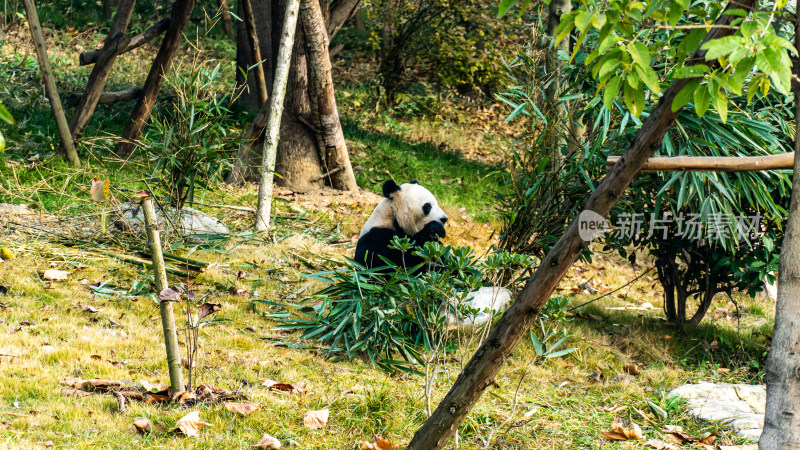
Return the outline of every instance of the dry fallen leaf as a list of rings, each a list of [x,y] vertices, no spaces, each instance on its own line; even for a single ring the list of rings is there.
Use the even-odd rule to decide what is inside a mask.
[[[45,280],[52,281],[63,281],[67,279],[69,272],[60,270],[53,269],[49,269],[45,271],[42,276]]]
[[[251,447],[256,448],[276,449],[280,449],[281,445],[280,441],[276,438],[266,433],[265,432],[262,436],[260,441],[256,444],[251,445]]]
[[[382,437],[376,435],[373,443],[363,442],[361,450],[397,450],[399,447],[399,445],[393,443],[389,440]]]
[[[638,425],[633,423],[628,427],[627,427],[622,423],[618,421],[614,421],[611,426],[611,431],[601,431],[602,435],[609,441],[639,440],[644,438],[641,428]]]
[[[224,405],[227,410],[231,412],[240,414],[245,416],[250,414],[256,411],[260,408],[260,403],[242,403],[226,402]]]
[[[650,439],[644,443],[644,447],[649,447],[658,450],[679,450],[680,447],[669,443],[654,439]]]
[[[145,391],[154,393],[164,391],[170,387],[165,383],[161,382],[151,383],[145,380],[140,380],[141,385]]]
[[[182,288],[175,286],[169,287],[162,290],[159,294],[159,302],[169,301],[173,301],[180,302],[181,300],[181,296],[186,292]]]
[[[717,373],[722,375],[726,375],[730,373],[730,369],[726,368],[719,368],[715,370]]]
[[[199,411],[193,411],[186,415],[176,422],[176,430],[180,430],[185,436],[197,436],[200,429],[206,426],[211,426],[211,424],[200,420]]]
[[[108,178],[104,181],[99,178],[93,178],[92,183],[90,190],[90,195],[93,200],[97,202],[107,202],[110,194],[110,181]]]
[[[152,427],[151,423],[149,419],[145,417],[137,417],[133,423],[138,432],[142,434],[148,433],[152,431]]]
[[[306,427],[311,429],[324,428],[328,422],[329,414],[329,409],[322,409],[324,410],[311,411],[307,412],[304,416],[303,420]]]
[[[743,445],[730,445],[732,446],[725,445],[721,445],[719,446],[719,450],[758,450],[758,445],[756,444],[747,444]]]
[[[267,379],[261,384],[264,386],[273,391],[281,391],[288,392],[294,394],[306,394],[306,387],[305,383],[301,382],[295,383],[281,383],[271,379]]]
[[[198,318],[201,319],[220,310],[221,310],[221,305],[217,303],[204,303],[200,306],[198,314]]]

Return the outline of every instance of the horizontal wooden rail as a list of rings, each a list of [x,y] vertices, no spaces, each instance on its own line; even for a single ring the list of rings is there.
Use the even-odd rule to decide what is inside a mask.
[[[104,92],[99,96],[98,104],[108,104],[133,100],[138,99],[142,91],[142,86],[138,86],[121,91]],[[78,104],[83,96],[83,93],[73,93],[65,98],[65,103],[70,106],[74,106]]]
[[[645,164],[641,171],[688,172],[704,171],[713,172],[741,172],[786,169],[793,169],[794,161],[794,152],[775,155],[739,157],[709,157],[687,156],[657,157],[650,157]],[[608,156],[607,165],[609,169],[619,160],[621,156]]]

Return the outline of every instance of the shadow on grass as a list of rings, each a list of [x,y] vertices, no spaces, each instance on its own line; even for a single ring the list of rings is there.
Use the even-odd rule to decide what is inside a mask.
[[[724,382],[763,383],[766,354],[772,335],[772,322],[757,326],[743,326],[737,328],[735,320],[732,325],[714,321],[708,315],[698,327],[681,331],[661,317],[653,315],[642,316],[634,311],[607,311],[593,305],[582,310],[586,315],[580,315],[579,323],[601,334],[611,337],[616,347],[637,355],[644,364],[664,365],[673,364],[689,369],[702,371]],[[718,368],[729,369],[730,373],[717,372]]]
[[[415,143],[404,141],[401,136],[367,130],[350,120],[343,118],[342,123],[345,137],[350,141],[359,144],[350,149],[353,166],[362,166],[365,170],[359,172],[356,176],[359,186],[380,194],[382,183],[389,178],[404,182],[416,180],[431,191],[441,203],[458,208],[465,207],[468,213],[475,214],[477,220],[488,220],[494,216],[493,210],[498,201],[497,194],[501,187],[500,167],[469,160],[457,153],[439,149],[431,143]]]

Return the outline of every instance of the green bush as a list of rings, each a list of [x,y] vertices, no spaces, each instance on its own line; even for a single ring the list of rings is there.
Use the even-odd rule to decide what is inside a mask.
[[[388,371],[397,370],[420,373],[414,366],[423,362],[421,352],[431,352],[444,333],[448,333],[447,312],[468,318],[479,313],[462,305],[468,293],[485,285],[496,285],[501,279],[509,280],[504,284],[513,290],[519,280],[527,277],[534,260],[527,256],[496,250],[483,259],[478,258],[470,247],[453,247],[429,242],[413,252],[424,259],[423,263],[407,270],[388,261],[385,267],[368,269],[351,260],[338,267],[308,276],[330,285],[306,301],[310,306],[295,305],[306,318],[285,318],[281,329],[303,330],[301,339],[318,342],[327,347],[328,356],[353,358],[365,354],[372,363]],[[394,238],[393,247],[404,252],[412,251],[412,243],[406,238]],[[414,274],[420,268],[427,270]]]

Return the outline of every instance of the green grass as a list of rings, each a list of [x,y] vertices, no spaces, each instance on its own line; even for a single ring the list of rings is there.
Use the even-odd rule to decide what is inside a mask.
[[[0,296],[0,354],[17,355],[0,359],[0,448],[32,448],[47,440],[62,448],[247,448],[265,432],[304,448],[361,448],[359,443],[378,434],[405,444],[425,419],[421,377],[387,374],[360,358],[332,362],[314,351],[273,345],[278,323],[261,315],[278,309],[252,309],[247,298],[230,294],[230,286],[258,293],[258,298],[277,302],[296,301],[320,288],[303,275],[322,260],[352,256],[353,244],[348,242],[370,212],[372,205],[335,201],[325,208],[281,199],[274,202],[276,214],[295,216],[299,207],[307,212],[305,220],[279,219],[270,240],[234,237],[220,248],[205,248],[170,236],[171,251],[215,264],[195,280],[191,289],[223,305],[218,315],[233,321],[201,330],[200,380],[231,389],[252,383],[242,391],[263,408],[248,417],[233,416],[220,405],[198,405],[202,419],[213,424],[196,438],[182,438],[169,431],[187,409],[131,403],[129,411],[119,412],[111,396],[66,397],[59,382],[66,376],[105,377],[136,382],[168,380],[157,310],[149,295],[97,297],[88,285],[106,281],[124,291],[150,275],[142,269],[77,247],[68,247],[4,227],[0,233],[0,246],[11,248],[18,257],[0,264],[0,285],[10,287],[9,295]],[[616,296],[605,297],[565,324],[573,336],[566,345],[579,348],[572,356],[534,364],[517,395],[518,406],[512,417],[516,386],[535,353],[526,337],[460,428],[461,448],[477,449],[490,430],[509,418],[521,426],[497,432],[497,448],[641,448],[641,442],[607,443],[600,434],[618,417],[641,424],[648,438],[658,438],[657,425],[676,424],[695,434],[718,430],[721,442],[742,443],[728,431],[690,418],[681,406],[669,406],[664,391],[691,380],[757,382],[763,378],[763,359],[774,319],[773,302],[736,295],[741,317],[734,317],[735,305],[719,295],[700,328],[682,335],[663,323],[661,311],[612,311],[608,307],[644,303],[661,304],[660,289],[646,276]],[[39,85],[38,68],[31,54],[20,68],[21,56],[0,50],[0,63],[14,68],[0,73],[0,97],[21,123],[15,127],[2,126],[10,147],[0,164],[0,202],[27,203],[63,217],[96,213],[108,207],[88,200],[91,177],[109,177],[115,187],[140,190],[150,163],[141,158],[125,164],[111,160],[98,137],[121,131],[132,105],[100,106],[83,140],[98,145],[81,147],[85,165],[77,169],[52,156],[56,133]],[[482,136],[469,124],[459,125],[459,117],[395,119],[401,127],[365,125],[374,117],[347,99],[363,95],[342,90],[343,123],[354,163],[366,169],[357,175],[361,187],[377,192],[385,178],[416,179],[431,190],[447,209],[464,208],[478,220],[493,221],[496,192],[501,189],[497,164],[465,156],[468,152],[438,149],[443,141],[449,149],[481,148],[499,140],[496,136]],[[561,283],[559,294],[571,296],[573,306],[594,297],[573,290],[584,278],[616,288],[638,275],[625,261],[599,254],[591,265],[578,264]],[[53,42],[54,63],[62,90],[79,89],[89,72],[78,68],[66,31]],[[233,189],[212,181],[200,200],[205,203],[252,206],[257,198],[254,186]],[[443,397],[475,347],[453,345],[454,357],[442,368],[433,391],[433,404]],[[475,235],[447,231],[452,245],[489,246],[491,231],[467,218],[452,218]],[[127,88],[142,77],[142,64],[133,57],[121,59],[110,86]],[[307,381],[310,392],[304,396],[278,395],[259,386],[267,378],[285,382]],[[250,215],[222,209],[202,208],[241,233],[251,226]],[[326,430],[308,430],[301,424],[304,412],[329,407],[332,417]],[[43,282],[36,271],[50,268],[77,269],[65,283]],[[613,380],[625,364],[640,363],[643,373],[628,385]],[[158,428],[153,435],[139,436],[131,423],[138,416],[148,416]],[[210,38],[201,40],[205,50],[232,56],[231,47]],[[656,418],[647,407],[648,399],[668,410],[667,418]],[[247,123],[247,116],[240,115],[228,125],[235,136]],[[94,314],[73,307],[80,303],[102,309]],[[594,370],[604,374],[601,383],[589,377]],[[85,45],[98,43],[99,35],[88,35]],[[126,361],[123,369],[104,360]],[[61,26],[83,26],[87,23],[64,22]],[[730,368],[730,374],[720,375],[717,368]],[[162,96],[158,108],[170,107]],[[295,343],[296,334],[281,338]],[[37,153],[42,161],[29,161]],[[29,319],[34,326],[19,325]]]
[[[501,168],[465,158],[458,153],[440,150],[430,143],[410,143],[393,134],[368,131],[351,122],[344,122],[344,132],[347,139],[356,144],[353,148],[352,164],[362,166],[365,170],[358,173],[356,177],[359,185],[380,195],[382,182],[391,177],[399,182],[416,180],[431,191],[441,203],[459,208],[463,207],[476,214],[476,219],[484,221],[494,216],[493,208],[496,203],[496,193],[501,189],[499,181]]]

